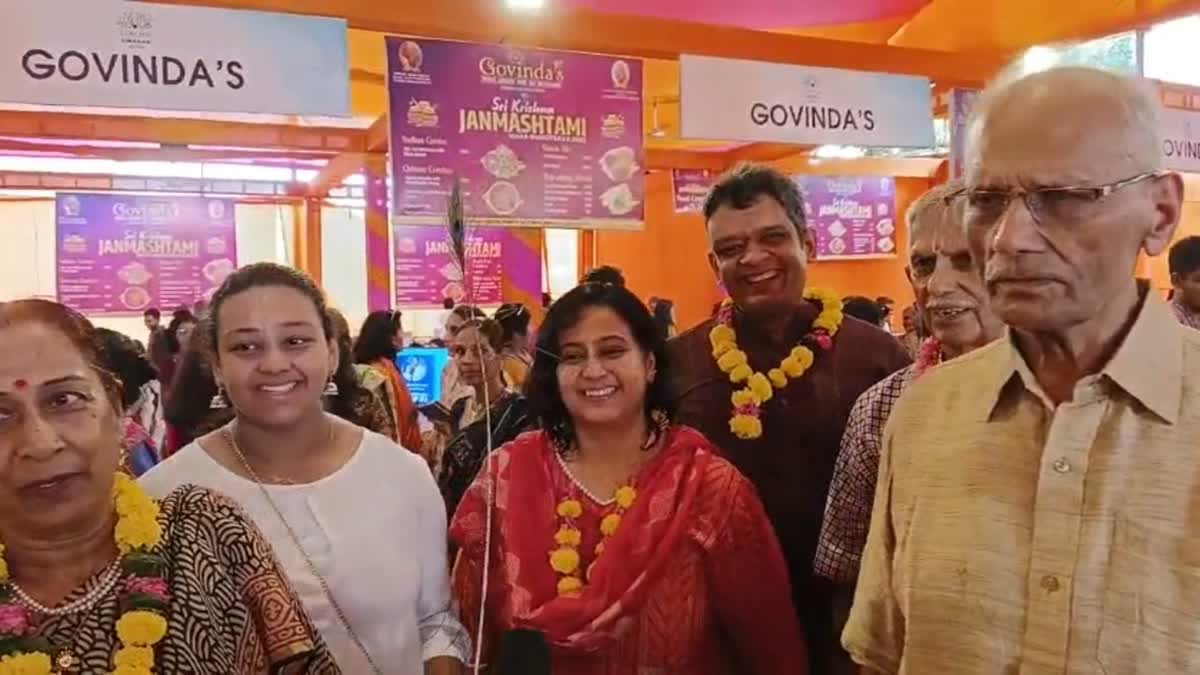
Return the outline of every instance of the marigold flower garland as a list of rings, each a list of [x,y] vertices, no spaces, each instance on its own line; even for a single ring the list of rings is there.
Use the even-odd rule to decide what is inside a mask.
[[[167,630],[166,611],[169,598],[166,577],[166,559],[155,550],[161,541],[162,530],[158,521],[159,511],[157,504],[143,492],[133,479],[123,473],[117,473],[113,488],[113,500],[118,519],[114,531],[114,540],[121,554],[120,567],[129,577],[124,584],[121,601],[123,612],[115,626],[122,647],[114,654],[112,675],[152,675],[154,662],[154,646],[164,638]],[[2,557],[4,547],[0,543],[0,675],[48,675],[54,672],[52,660],[53,649],[47,640],[33,635],[28,608],[14,600],[7,564]],[[59,666],[66,667],[60,654]]]
[[[942,348],[941,342],[935,337],[929,337],[921,343],[913,370],[913,375],[914,379],[921,376],[941,363],[943,359]]]
[[[731,398],[734,413],[730,421],[730,429],[740,439],[749,440],[761,437],[763,430],[761,418],[763,405],[772,398],[775,389],[783,390],[790,382],[803,376],[814,363],[816,351],[827,351],[832,348],[833,340],[843,321],[842,302],[838,294],[822,289],[810,289],[803,295],[806,299],[820,304],[821,310],[811,329],[778,366],[765,374],[753,371],[749,364],[748,355],[738,347],[736,333],[733,327],[734,305],[731,299],[724,300],[717,317],[717,323],[709,333],[713,356],[718,366],[734,384],[745,384],[745,388],[735,390]]]
[[[576,597],[581,594],[586,584],[591,578],[596,562],[595,560],[588,566],[582,579],[578,571],[583,561],[579,551],[582,540],[582,533],[576,521],[583,513],[583,505],[578,499],[569,498],[560,502],[555,509],[562,522],[554,537],[556,548],[549,553],[550,566],[560,575],[556,590],[560,596]],[[625,513],[633,504],[638,496],[635,488],[630,485],[623,485],[614,492],[614,510],[603,517],[600,523],[601,539],[594,548],[594,554],[597,559],[604,551],[606,542],[617,530]]]

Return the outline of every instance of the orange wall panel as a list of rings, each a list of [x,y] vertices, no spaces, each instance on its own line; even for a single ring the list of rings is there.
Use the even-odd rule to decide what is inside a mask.
[[[646,227],[639,232],[596,231],[596,265],[612,265],[624,271],[629,288],[646,301],[653,295],[675,301],[677,326],[682,330],[701,322],[710,315],[712,306],[722,298],[707,259],[708,245],[703,219],[699,214],[675,214],[669,172],[657,170],[646,177]]]

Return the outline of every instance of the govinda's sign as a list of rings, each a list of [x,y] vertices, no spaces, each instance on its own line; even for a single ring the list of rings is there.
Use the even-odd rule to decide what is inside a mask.
[[[681,57],[681,136],[690,139],[762,141],[812,145],[831,144],[895,147],[932,147],[934,138],[933,111],[929,79],[919,77],[686,55]]]
[[[148,109],[344,116],[349,112],[349,93],[345,21],[291,15],[104,0],[78,2],[71,0],[0,0],[0,10],[7,18],[0,26],[0,99],[9,102],[54,105],[144,108]]]

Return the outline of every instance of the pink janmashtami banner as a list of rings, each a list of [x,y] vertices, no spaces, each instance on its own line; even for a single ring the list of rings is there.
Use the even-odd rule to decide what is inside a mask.
[[[541,298],[541,263],[539,254],[518,238],[515,231],[505,228],[472,228],[468,235],[467,246],[468,269],[463,272],[455,262],[451,253],[446,228],[438,226],[395,226],[393,230],[395,307],[441,307],[445,298],[478,305],[494,305],[504,303],[506,285],[524,297]]]
[[[132,196],[109,194],[59,193],[56,200],[57,226],[57,294],[59,301],[81,312],[92,314],[133,314],[154,306],[166,310],[209,298],[229,274],[237,268],[235,205],[234,200],[189,196]]]

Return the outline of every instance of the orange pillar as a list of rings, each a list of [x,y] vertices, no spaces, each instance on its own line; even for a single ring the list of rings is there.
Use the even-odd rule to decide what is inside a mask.
[[[305,209],[303,223],[297,238],[298,257],[296,261],[297,267],[309,275],[319,287],[322,283],[322,211],[323,199],[311,197],[305,200]]]

